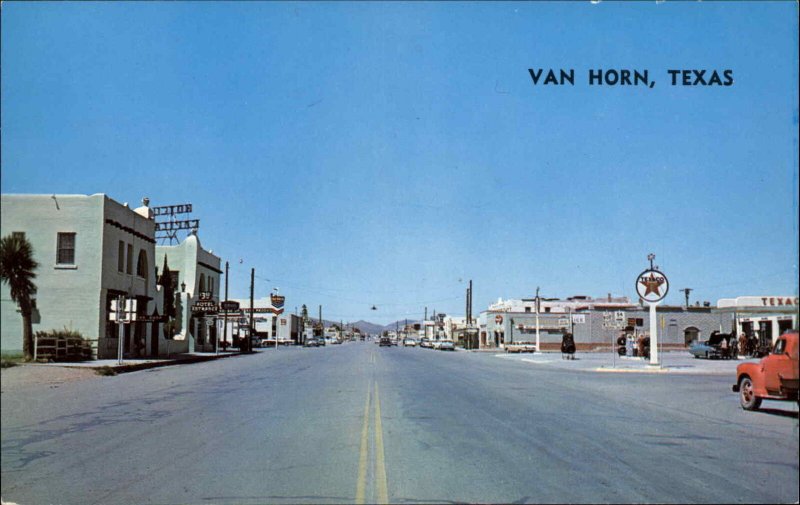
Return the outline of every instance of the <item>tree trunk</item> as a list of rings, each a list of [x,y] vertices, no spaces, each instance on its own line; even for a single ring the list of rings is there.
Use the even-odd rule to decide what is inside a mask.
[[[33,358],[34,343],[33,342],[32,319],[32,308],[29,300],[22,300],[20,303],[20,310],[23,321],[23,353],[25,361],[31,361]]]

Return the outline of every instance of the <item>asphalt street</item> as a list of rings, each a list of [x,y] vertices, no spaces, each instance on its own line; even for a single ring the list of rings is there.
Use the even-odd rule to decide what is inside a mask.
[[[315,349],[286,348],[199,364],[168,367],[2,393],[2,500],[23,504],[162,503],[222,504],[251,503],[605,502],[792,503],[798,500],[798,417],[795,403],[765,402],[762,412],[744,412],[730,389],[733,377],[680,375],[607,374],[546,367],[485,353],[447,352],[357,342]]]

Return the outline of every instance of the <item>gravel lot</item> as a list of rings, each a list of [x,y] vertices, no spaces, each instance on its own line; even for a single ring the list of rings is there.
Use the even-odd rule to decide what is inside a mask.
[[[50,388],[57,388],[60,384],[84,380],[102,379],[93,370],[50,366],[30,365],[18,365],[10,368],[4,368],[0,374],[0,393],[25,389]]]

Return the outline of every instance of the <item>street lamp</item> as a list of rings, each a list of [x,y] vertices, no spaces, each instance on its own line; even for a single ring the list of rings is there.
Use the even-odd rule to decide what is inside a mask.
[[[186,284],[185,282],[181,282],[180,288],[181,286],[181,292],[183,293],[185,292]]]

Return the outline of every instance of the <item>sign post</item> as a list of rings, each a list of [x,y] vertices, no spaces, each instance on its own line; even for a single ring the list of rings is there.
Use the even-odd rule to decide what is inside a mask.
[[[116,300],[112,300],[111,307],[110,320],[118,323],[118,364],[123,365],[124,333],[124,325],[128,324],[137,319],[137,301],[134,299],[126,299],[125,295],[120,295]]]
[[[648,303],[649,309],[650,349],[650,364],[654,366],[660,365],[658,347],[658,324],[656,310],[657,305],[662,301],[667,294],[669,289],[669,283],[667,277],[652,263],[656,256],[652,253],[647,256],[650,263],[650,268],[644,271],[637,277],[636,286],[637,292],[641,299]]]

